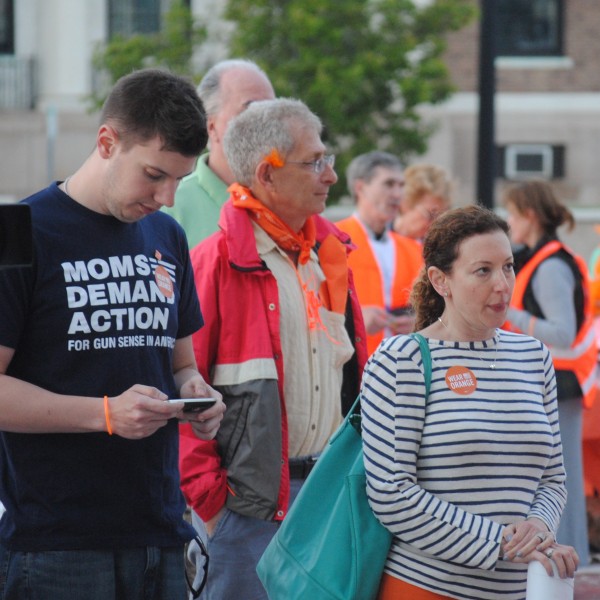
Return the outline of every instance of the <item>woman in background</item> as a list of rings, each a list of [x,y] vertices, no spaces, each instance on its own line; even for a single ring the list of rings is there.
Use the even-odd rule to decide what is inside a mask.
[[[434,219],[445,211],[450,208],[452,200],[453,184],[449,173],[443,168],[434,164],[420,163],[408,167],[404,172],[404,187],[400,207],[400,213],[396,218],[393,224],[393,229],[400,234],[421,241]]]
[[[557,539],[562,543],[574,546],[583,566],[589,563],[589,550],[582,456],[582,415],[584,406],[591,406],[595,399],[597,352],[594,336],[587,268],[584,260],[575,254],[560,241],[557,234],[557,228],[565,223],[571,230],[574,226],[574,216],[556,197],[550,185],[543,181],[527,181],[513,186],[506,191],[504,198],[513,243],[526,246],[526,254],[516,278],[516,285],[508,315],[507,328],[534,336],[549,347],[556,372],[559,419],[567,481],[568,500],[560,522]]]
[[[537,559],[551,575],[553,560],[561,577],[572,577],[578,564],[574,549],[556,544],[554,536],[566,498],[557,411],[554,371],[549,351],[538,339],[502,330],[514,284],[513,257],[506,223],[492,212],[479,206],[451,210],[435,220],[424,239],[425,268],[413,289],[411,301],[416,311],[416,328],[428,340],[432,361],[431,393],[426,399],[423,366],[417,340],[403,334],[383,341],[367,363],[361,392],[362,432],[369,502],[376,516],[394,535],[379,593],[379,600],[407,598],[414,600],[524,600],[528,563]]]

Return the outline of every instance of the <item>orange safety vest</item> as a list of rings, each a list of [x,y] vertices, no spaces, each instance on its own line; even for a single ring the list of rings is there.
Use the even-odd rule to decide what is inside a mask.
[[[339,229],[349,234],[356,248],[348,257],[348,263],[353,273],[354,281],[360,304],[366,306],[371,305],[383,308],[396,308],[408,306],[410,292],[423,264],[422,251],[421,245],[415,240],[399,235],[392,231],[388,232],[394,242],[395,252],[395,270],[391,293],[391,306],[386,306],[384,295],[384,289],[383,278],[380,267],[370,245],[366,230],[354,215],[335,224]],[[383,339],[383,331],[372,335],[367,335],[367,354],[371,355]]]
[[[593,313],[595,317],[600,317],[600,248],[596,248],[590,260],[589,273],[590,271],[590,293]]]
[[[523,299],[532,276],[536,269],[544,260],[562,249],[569,253],[574,259],[581,274],[584,297],[583,322],[572,345],[568,348],[558,348],[554,346],[549,346],[555,369],[560,370],[568,370],[574,372],[582,390],[585,408],[591,408],[595,400],[597,391],[596,371],[597,361],[597,349],[593,325],[592,310],[589,292],[589,280],[587,272],[587,266],[581,257],[575,254],[561,242],[555,240],[546,244],[532,256],[517,274],[511,303],[511,307],[523,311]],[[513,331],[520,332],[518,328],[508,322],[503,327]]]

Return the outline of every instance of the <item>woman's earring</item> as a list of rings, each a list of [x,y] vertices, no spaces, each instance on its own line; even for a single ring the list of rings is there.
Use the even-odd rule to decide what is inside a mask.
[[[444,293],[444,297],[448,297],[448,291],[445,291]]]

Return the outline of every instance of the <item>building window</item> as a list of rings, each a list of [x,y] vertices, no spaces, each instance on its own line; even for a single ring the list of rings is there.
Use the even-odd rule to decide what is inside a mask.
[[[14,54],[14,0],[0,0],[0,53],[7,54]]]
[[[136,34],[145,34],[158,32],[160,28],[161,16],[161,0],[109,0],[109,38],[117,35],[121,35],[126,37]]]
[[[497,27],[496,52],[497,56],[517,56],[521,57],[536,56],[563,56],[563,0],[497,0]]]

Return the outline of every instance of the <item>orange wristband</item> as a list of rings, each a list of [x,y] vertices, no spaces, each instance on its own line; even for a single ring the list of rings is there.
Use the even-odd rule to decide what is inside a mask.
[[[106,394],[104,397],[104,411],[107,430],[107,431],[109,435],[113,435],[113,433],[111,424],[109,410],[108,397]]]

